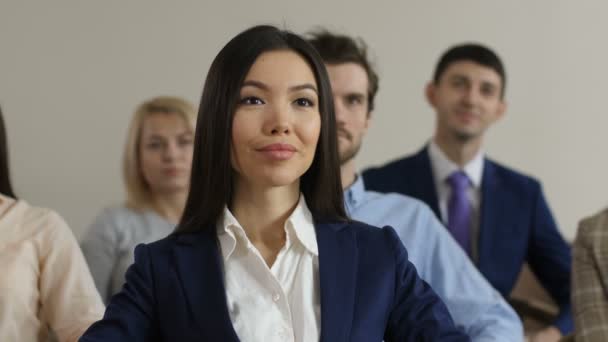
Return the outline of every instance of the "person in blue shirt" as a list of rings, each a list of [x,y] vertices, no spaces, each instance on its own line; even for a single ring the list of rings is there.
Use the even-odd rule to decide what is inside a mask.
[[[355,159],[370,122],[374,104],[374,97],[378,89],[378,77],[367,57],[366,46],[363,41],[325,31],[310,34],[309,41],[318,51],[326,64],[332,88],[336,113],[341,171],[346,209],[351,218],[373,225],[389,224],[394,227],[410,254],[410,259],[423,279],[429,283],[445,302],[456,324],[465,330],[474,341],[523,341],[522,325],[517,315],[501,296],[482,276],[426,204],[416,199],[395,193],[383,194],[366,190],[363,178],[357,175]]]

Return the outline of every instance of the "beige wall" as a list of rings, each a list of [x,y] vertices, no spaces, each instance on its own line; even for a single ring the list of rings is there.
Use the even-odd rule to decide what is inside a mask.
[[[449,45],[464,41],[481,41],[496,49],[507,64],[509,109],[505,118],[488,132],[486,150],[491,156],[541,179],[551,206],[566,238],[573,238],[578,220],[608,204],[607,195],[608,155],[606,99],[608,68],[608,46],[606,42],[608,3],[600,1],[391,1],[137,1],[37,1],[37,5],[15,0],[0,1],[0,99],[9,131],[13,179],[20,196],[37,205],[51,207],[62,213],[79,236],[101,207],[122,202],[123,195],[119,164],[128,120],[138,101],[159,94],[181,95],[197,103],[210,61],[228,39],[251,24],[272,23],[301,33],[320,25],[365,38],[373,50],[382,79],[373,126],[359,160],[362,168],[421,148],[433,130],[434,117],[423,97],[423,88],[440,53]]]

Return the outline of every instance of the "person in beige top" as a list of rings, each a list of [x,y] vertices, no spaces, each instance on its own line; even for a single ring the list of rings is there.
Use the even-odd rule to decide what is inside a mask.
[[[63,219],[56,213],[51,210],[31,206],[24,201],[15,199],[10,183],[5,132],[0,111],[0,271],[0,341],[47,341],[50,334],[55,335],[59,341],[76,341],[91,324],[102,317],[104,308],[76,239]]]
[[[572,299],[576,341],[594,341],[603,342],[608,341],[608,207],[594,216],[584,219],[580,223],[573,249],[573,290]]]

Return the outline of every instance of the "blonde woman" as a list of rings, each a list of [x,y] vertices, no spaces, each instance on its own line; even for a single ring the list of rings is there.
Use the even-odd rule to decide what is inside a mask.
[[[123,165],[123,174],[127,196],[126,202],[123,206],[108,208],[102,211],[91,225],[82,242],[82,248],[94,278],[96,285],[105,303],[122,287],[126,270],[133,261],[133,250],[137,244],[155,241],[171,233],[181,216],[187,196],[192,158],[193,135],[196,117],[194,108],[188,101],[175,97],[156,97],[141,104],[136,111],[131,123],[125,147]]]
[[[0,341],[47,341],[49,334],[55,335],[59,341],[75,341],[91,324],[102,316],[104,308],[77,242],[71,231],[63,219],[56,213],[48,209],[34,207],[14,195],[10,181],[5,132],[0,110],[0,272]]]

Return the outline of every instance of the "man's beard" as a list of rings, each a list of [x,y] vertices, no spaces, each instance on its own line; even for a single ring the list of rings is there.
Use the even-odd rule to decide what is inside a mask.
[[[354,158],[358,153],[361,147],[361,143],[355,144],[351,133],[343,129],[339,128],[338,131],[338,136],[342,135],[343,137],[351,143],[350,147],[343,152],[339,150],[339,157],[341,166],[345,164]]]
[[[462,143],[466,143],[480,136],[482,134],[475,132],[469,132],[462,130],[455,129],[451,131],[453,136],[458,142]]]
[[[465,143],[471,140],[476,136],[467,132],[455,131],[453,134],[453,135],[456,139],[458,141],[461,143]]]

